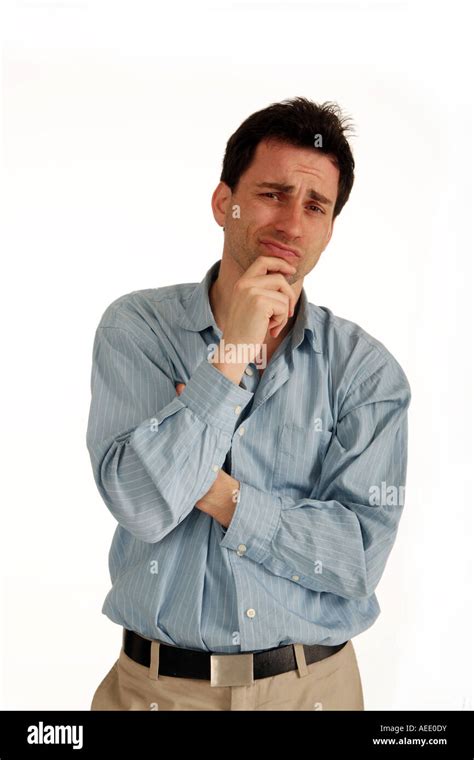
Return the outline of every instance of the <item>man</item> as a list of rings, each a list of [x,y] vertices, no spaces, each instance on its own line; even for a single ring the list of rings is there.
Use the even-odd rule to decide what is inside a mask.
[[[386,348],[357,325],[309,302],[302,284],[330,241],[334,222],[352,191],[354,162],[338,107],[298,98],[273,104],[247,118],[227,143],[221,179],[211,199],[214,218],[225,229],[222,259],[214,263],[201,282],[132,292],[117,299],[104,312],[94,340],[92,394],[87,441],[98,491],[118,523],[108,559],[112,584],[101,611],[123,628],[123,644],[118,658],[93,695],[92,710],[364,710],[363,691],[352,638],[373,624],[380,611],[374,592],[393,546],[403,506],[407,453],[407,413],[411,392],[403,370]]]

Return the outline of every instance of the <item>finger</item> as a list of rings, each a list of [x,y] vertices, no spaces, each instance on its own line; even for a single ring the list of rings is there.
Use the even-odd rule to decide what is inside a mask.
[[[248,294],[254,297],[259,296],[263,296],[269,307],[273,309],[273,313],[269,315],[269,320],[273,315],[283,316],[287,319],[290,304],[289,303],[289,297],[284,293],[274,290],[269,290],[263,287],[252,286]]]
[[[184,383],[178,383],[176,386],[176,391],[178,396],[181,394],[185,387],[186,387]]]
[[[288,273],[297,268],[294,265],[282,258],[275,256],[266,256],[260,255],[255,260],[247,269],[244,275],[250,274],[250,276],[265,274],[269,272],[281,271],[285,273]]]
[[[275,338],[278,337],[278,336],[283,329],[286,323],[286,322],[275,326],[270,329],[269,330],[270,334]]]
[[[269,291],[263,288],[252,287],[251,294],[254,296],[260,295],[265,297],[265,304],[271,312],[267,314],[269,321],[268,328],[270,331],[278,325],[281,329],[285,326],[289,318],[288,305],[288,299],[285,295],[277,291]],[[275,337],[277,335],[271,333]]]
[[[286,317],[279,317],[273,316],[269,322],[268,330],[273,337],[277,337],[288,321]]]
[[[270,272],[279,272],[286,276],[293,274],[296,270],[296,267],[284,259],[274,256],[258,256],[254,262],[250,265],[243,275],[241,279],[249,277],[259,276],[268,274]]]
[[[297,301],[297,297],[293,289],[281,273],[274,273],[263,276],[256,276],[249,279],[246,277],[246,283],[251,284],[257,287],[272,289],[284,293],[288,296],[290,303],[290,315],[293,315]]]

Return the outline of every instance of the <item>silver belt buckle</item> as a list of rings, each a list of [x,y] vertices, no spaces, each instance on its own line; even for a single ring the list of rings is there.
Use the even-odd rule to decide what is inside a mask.
[[[210,683],[211,687],[222,686],[242,686],[253,685],[254,681],[253,672],[253,653],[243,653],[241,654],[211,654],[211,676]]]

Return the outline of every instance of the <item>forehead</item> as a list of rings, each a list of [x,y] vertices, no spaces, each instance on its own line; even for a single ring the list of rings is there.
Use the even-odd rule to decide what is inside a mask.
[[[339,170],[327,155],[315,149],[298,147],[290,144],[276,141],[263,141],[258,144],[251,164],[241,178],[248,183],[271,180],[278,182],[300,181],[316,189],[315,182],[320,190],[324,189],[336,200],[339,176]]]

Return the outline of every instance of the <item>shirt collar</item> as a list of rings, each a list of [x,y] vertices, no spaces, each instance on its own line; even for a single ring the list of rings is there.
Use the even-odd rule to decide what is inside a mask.
[[[218,276],[221,260],[217,260],[208,270],[200,283],[196,285],[190,296],[184,303],[184,309],[181,317],[178,321],[184,329],[197,332],[202,331],[209,327],[213,327],[220,338],[222,334],[215,321],[209,302],[209,290],[212,283]],[[298,303],[298,312],[291,333],[291,345],[292,351],[301,344],[307,331],[310,344],[316,353],[321,353],[320,340],[316,333],[315,326],[311,317],[306,291],[303,286]]]

